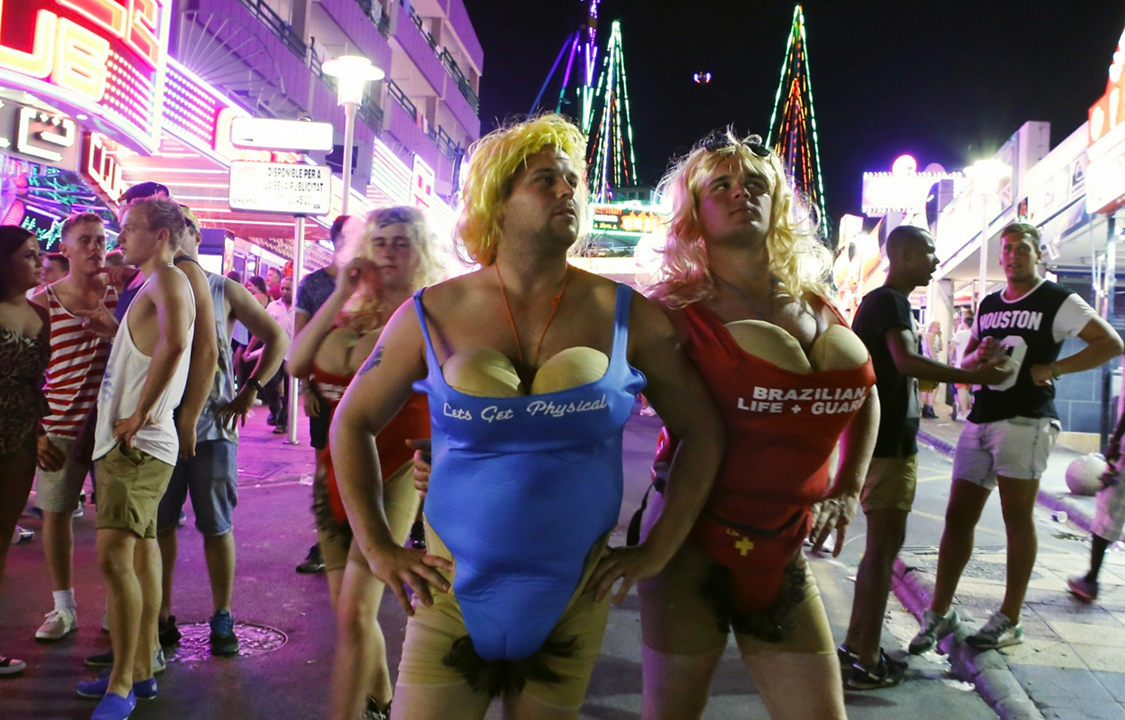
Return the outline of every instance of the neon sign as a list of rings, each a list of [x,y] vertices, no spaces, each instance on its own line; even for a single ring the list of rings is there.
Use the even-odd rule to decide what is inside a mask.
[[[96,133],[90,133],[84,155],[82,170],[83,175],[112,202],[116,203],[129,185],[125,180],[122,167],[107,149],[101,136]]]
[[[53,101],[72,114],[87,114],[92,125],[108,135],[140,149],[154,151],[158,144],[161,116],[159,99],[162,95],[171,12],[170,0],[0,0],[0,83],[28,91],[43,99]]]
[[[1123,32],[1109,68],[1105,94],[1089,109],[1088,118],[1089,137],[1088,142],[1089,163],[1086,179],[1086,208],[1089,213],[1111,212],[1125,202],[1125,32]]]
[[[75,170],[78,166],[78,134],[76,122],[68,116],[49,113],[9,101],[0,101],[0,152],[24,159],[69,170]]]
[[[650,210],[610,205],[599,204],[592,206],[592,230],[599,231],[622,232],[640,234],[658,232],[663,226],[663,221],[659,214]]]

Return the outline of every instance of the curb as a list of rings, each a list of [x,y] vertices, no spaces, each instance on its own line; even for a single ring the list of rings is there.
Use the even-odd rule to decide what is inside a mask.
[[[975,651],[963,641],[968,634],[963,622],[950,638],[944,639],[938,646],[948,654],[951,667],[963,681],[974,683],[979,694],[1003,720],[1044,720],[1044,716],[1028,695],[1012,672],[1003,656],[996,650]],[[929,607],[933,592],[933,577],[920,571],[903,558],[912,558],[908,553],[895,559],[893,587],[897,599],[921,622],[924,610]],[[1092,520],[1087,509],[1075,503],[1065,495],[1039,490],[1037,504],[1050,510],[1066,512],[1068,521],[1086,532],[1090,531]],[[918,434],[918,440],[948,458],[952,458],[956,446],[922,429]],[[973,619],[966,614],[962,621]]]

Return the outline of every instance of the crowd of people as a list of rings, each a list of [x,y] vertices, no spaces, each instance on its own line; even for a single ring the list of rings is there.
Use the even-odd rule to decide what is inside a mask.
[[[584,136],[562,116],[544,115],[494,131],[471,148],[455,235],[470,272],[445,280],[423,212],[403,206],[335,220],[333,262],[299,281],[271,269],[264,278],[214,275],[199,265],[200,221],[153,182],[133,186],[121,202],[120,263],[107,263],[105,222],[97,214],[76,214],[63,224],[60,253],[42,257],[36,236],[18,227],[0,227],[0,472],[10,478],[0,499],[0,536],[13,530],[35,479],[54,606],[35,637],[55,641],[77,628],[71,524],[87,474],[95,472],[98,564],[105,588],[111,649],[86,660],[109,670],[77,686],[78,695],[99,699],[94,720],[125,720],[140,698],[154,698],[166,648],[181,639],[172,607],[178,524],[189,495],[203,544],[213,604],[210,643],[217,656],[239,652],[233,612],[238,429],[261,394],[277,433],[287,433],[286,378],[297,378],[316,458],[312,500],[318,539],[297,571],[326,573],[338,642],[327,711],[333,720],[482,718],[495,700],[510,719],[576,718],[601,648],[610,608],[636,586],[641,606],[644,720],[700,717],[730,633],[772,719],[845,718],[843,687],[866,691],[902,683],[907,665],[879,647],[895,555],[904,541],[917,478],[917,432],[940,382],[957,386],[955,411],[966,423],[957,450],[934,599],[909,652],[925,652],[958,626],[952,595],[973,548],[973,529],[992,488],[999,487],[1009,540],[1008,593],[1001,608],[967,642],[982,649],[1021,642],[1020,610],[1037,547],[1030,509],[1059,428],[1052,380],[1103,364],[1123,351],[1119,336],[1072,291],[1040,278],[1037,228],[1016,222],[1002,231],[1006,285],[961,319],[945,363],[940,324],[920,337],[908,295],[928,283],[938,263],[929,232],[904,225],[888,234],[886,284],[865,297],[850,327],[825,281],[831,261],[805,203],[792,189],[782,160],[756,137],[713,132],[676,163],[660,185],[671,206],[659,272],[641,292],[569,265],[586,206]],[[843,548],[849,525],[862,507],[868,529],[846,641],[837,647],[803,546]],[[662,423],[650,489],[623,548],[607,544],[622,508],[622,431],[642,390]],[[1110,481],[1090,574],[1070,581],[1075,594],[1096,598],[1101,553],[1120,536],[1125,500]],[[388,589],[408,617],[398,671],[390,667],[377,612]],[[1084,350],[1059,357],[1067,337],[1085,340]],[[0,673],[17,674],[25,664],[4,655]],[[534,536],[535,554],[510,539]]]

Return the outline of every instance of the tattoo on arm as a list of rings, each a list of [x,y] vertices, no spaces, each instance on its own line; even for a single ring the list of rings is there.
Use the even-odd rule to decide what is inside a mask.
[[[383,345],[378,345],[361,369],[359,375],[363,375],[375,367],[380,365],[383,357],[384,351]]]

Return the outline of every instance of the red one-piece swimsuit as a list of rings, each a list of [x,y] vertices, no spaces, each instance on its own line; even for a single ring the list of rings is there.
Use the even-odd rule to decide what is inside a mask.
[[[384,483],[408,461],[412,460],[414,451],[404,445],[407,439],[429,439],[431,435],[430,419],[427,395],[419,393],[412,393],[400,411],[378,435],[377,446],[381,473]],[[317,386],[318,391],[328,403],[329,423],[341,398],[354,375],[327,373],[315,367],[310,378]],[[329,502],[336,521],[342,524],[347,522],[346,512],[341,498],[330,453],[330,447],[328,443],[320,454],[327,471],[327,483]]]
[[[718,317],[698,302],[682,310],[690,331],[685,347],[717,403],[727,428],[727,454],[708,500],[688,539],[711,559],[730,569],[735,613],[759,613],[769,608],[781,591],[785,570],[812,527],[812,507],[828,490],[829,458],[843,430],[858,412],[876,379],[870,359],[858,368],[797,373],[786,370],[742,350]],[[677,442],[662,430],[656,463],[670,463]],[[833,308],[842,325],[848,326]]]

